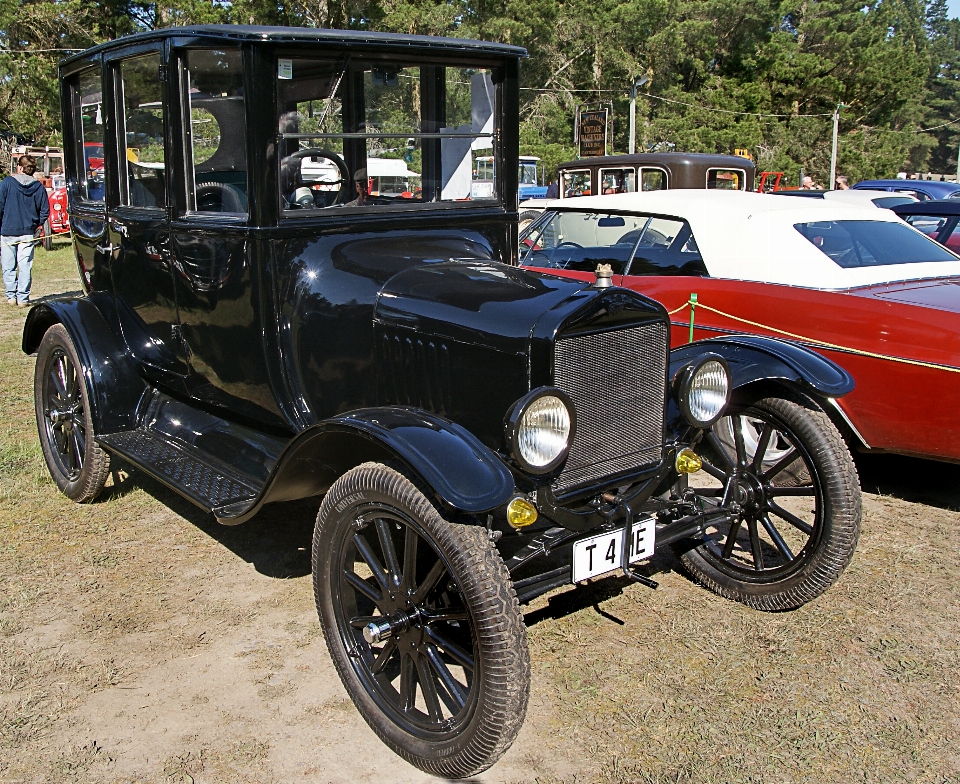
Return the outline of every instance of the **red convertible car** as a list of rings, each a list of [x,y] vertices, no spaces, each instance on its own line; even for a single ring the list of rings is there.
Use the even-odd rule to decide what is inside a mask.
[[[851,372],[857,389],[832,403],[831,416],[842,425],[853,447],[960,462],[960,257],[897,218],[892,212],[820,201],[740,192],[665,191],[593,197],[553,203],[522,237],[521,264],[554,270],[562,276],[593,278],[598,264],[611,264],[614,282],[658,299],[672,315],[672,345],[738,333],[772,336],[810,346]]]

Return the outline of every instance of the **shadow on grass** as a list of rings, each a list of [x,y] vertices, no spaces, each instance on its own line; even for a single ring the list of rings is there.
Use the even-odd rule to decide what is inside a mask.
[[[80,290],[75,290],[46,295],[41,297],[31,298],[30,303],[31,305],[59,299],[74,297],[80,297],[84,296],[84,292]]]
[[[103,491],[97,502],[103,502],[123,497],[135,489],[140,489],[217,541],[243,560],[251,564],[263,575],[279,579],[301,577],[311,573],[311,551],[313,528],[321,501],[320,497],[267,505],[250,521],[234,527],[218,523],[216,519],[158,481],[114,457],[113,468],[123,472],[124,476],[114,473],[114,483]]]
[[[600,607],[600,603],[621,596],[625,589],[636,585],[639,590],[650,590],[630,579],[619,576],[614,573],[550,597],[546,607],[525,613],[525,623],[529,627],[546,620],[556,620],[591,607],[598,615],[617,625],[624,625],[624,621]],[[683,573],[671,548],[665,546],[648,563],[633,567],[645,576],[655,580],[657,574],[672,572]]]
[[[950,510],[960,510],[960,465],[949,463],[892,455],[854,454],[863,492],[895,497],[906,501],[924,504]]]

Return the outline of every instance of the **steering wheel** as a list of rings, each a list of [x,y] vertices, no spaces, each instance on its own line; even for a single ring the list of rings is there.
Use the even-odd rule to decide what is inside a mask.
[[[339,190],[332,204],[335,205],[344,202],[349,192],[348,188],[349,174],[346,165],[338,153],[333,151],[321,148],[307,148],[299,151],[283,159],[285,163],[292,160],[298,160],[306,158],[320,158],[328,160],[334,163],[337,168],[340,175]]]

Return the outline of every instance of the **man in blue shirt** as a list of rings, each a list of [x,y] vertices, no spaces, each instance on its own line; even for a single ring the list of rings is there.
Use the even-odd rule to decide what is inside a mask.
[[[7,303],[24,307],[28,305],[31,286],[31,272],[36,241],[35,236],[36,230],[44,224],[49,215],[48,197],[43,184],[32,177],[36,170],[36,161],[32,156],[22,155],[18,161],[21,173],[13,174],[0,181],[0,260]]]

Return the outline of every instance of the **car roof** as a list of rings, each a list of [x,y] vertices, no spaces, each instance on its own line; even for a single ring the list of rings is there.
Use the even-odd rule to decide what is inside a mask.
[[[296,27],[242,25],[193,25],[191,26],[163,28],[129,35],[96,46],[62,60],[61,64],[66,65],[76,60],[133,43],[142,43],[174,37],[185,38],[219,39],[236,43],[245,41],[278,44],[329,43],[378,45],[383,46],[401,46],[413,49],[438,49],[523,58],[528,54],[523,47],[477,40],[391,33],[381,33],[353,30],[338,30]]]
[[[836,203],[857,204],[864,206],[880,207],[875,203],[877,199],[902,198],[917,201],[915,197],[907,193],[895,193],[883,191],[874,191],[866,189],[856,190],[849,189],[826,191],[823,199]]]
[[[902,216],[909,215],[954,216],[960,216],[960,199],[944,199],[942,200],[933,200],[902,205],[897,206],[892,208],[895,213]]]
[[[779,198],[769,194],[734,191],[700,190],[665,190],[636,193],[580,197],[548,202],[547,208],[567,212],[635,212],[666,218],[678,218],[688,221],[711,277],[760,281],[811,288],[837,290],[907,279],[960,275],[960,257],[955,263],[941,262],[856,268],[842,268],[794,229],[795,224],[822,221],[851,220],[893,223],[914,232],[890,210],[851,205],[821,199]]]
[[[952,193],[960,191],[960,186],[954,182],[927,180],[885,179],[867,180],[853,184],[852,189],[858,190],[875,189],[885,189],[892,188],[900,190],[916,190],[939,198],[943,198]]]

